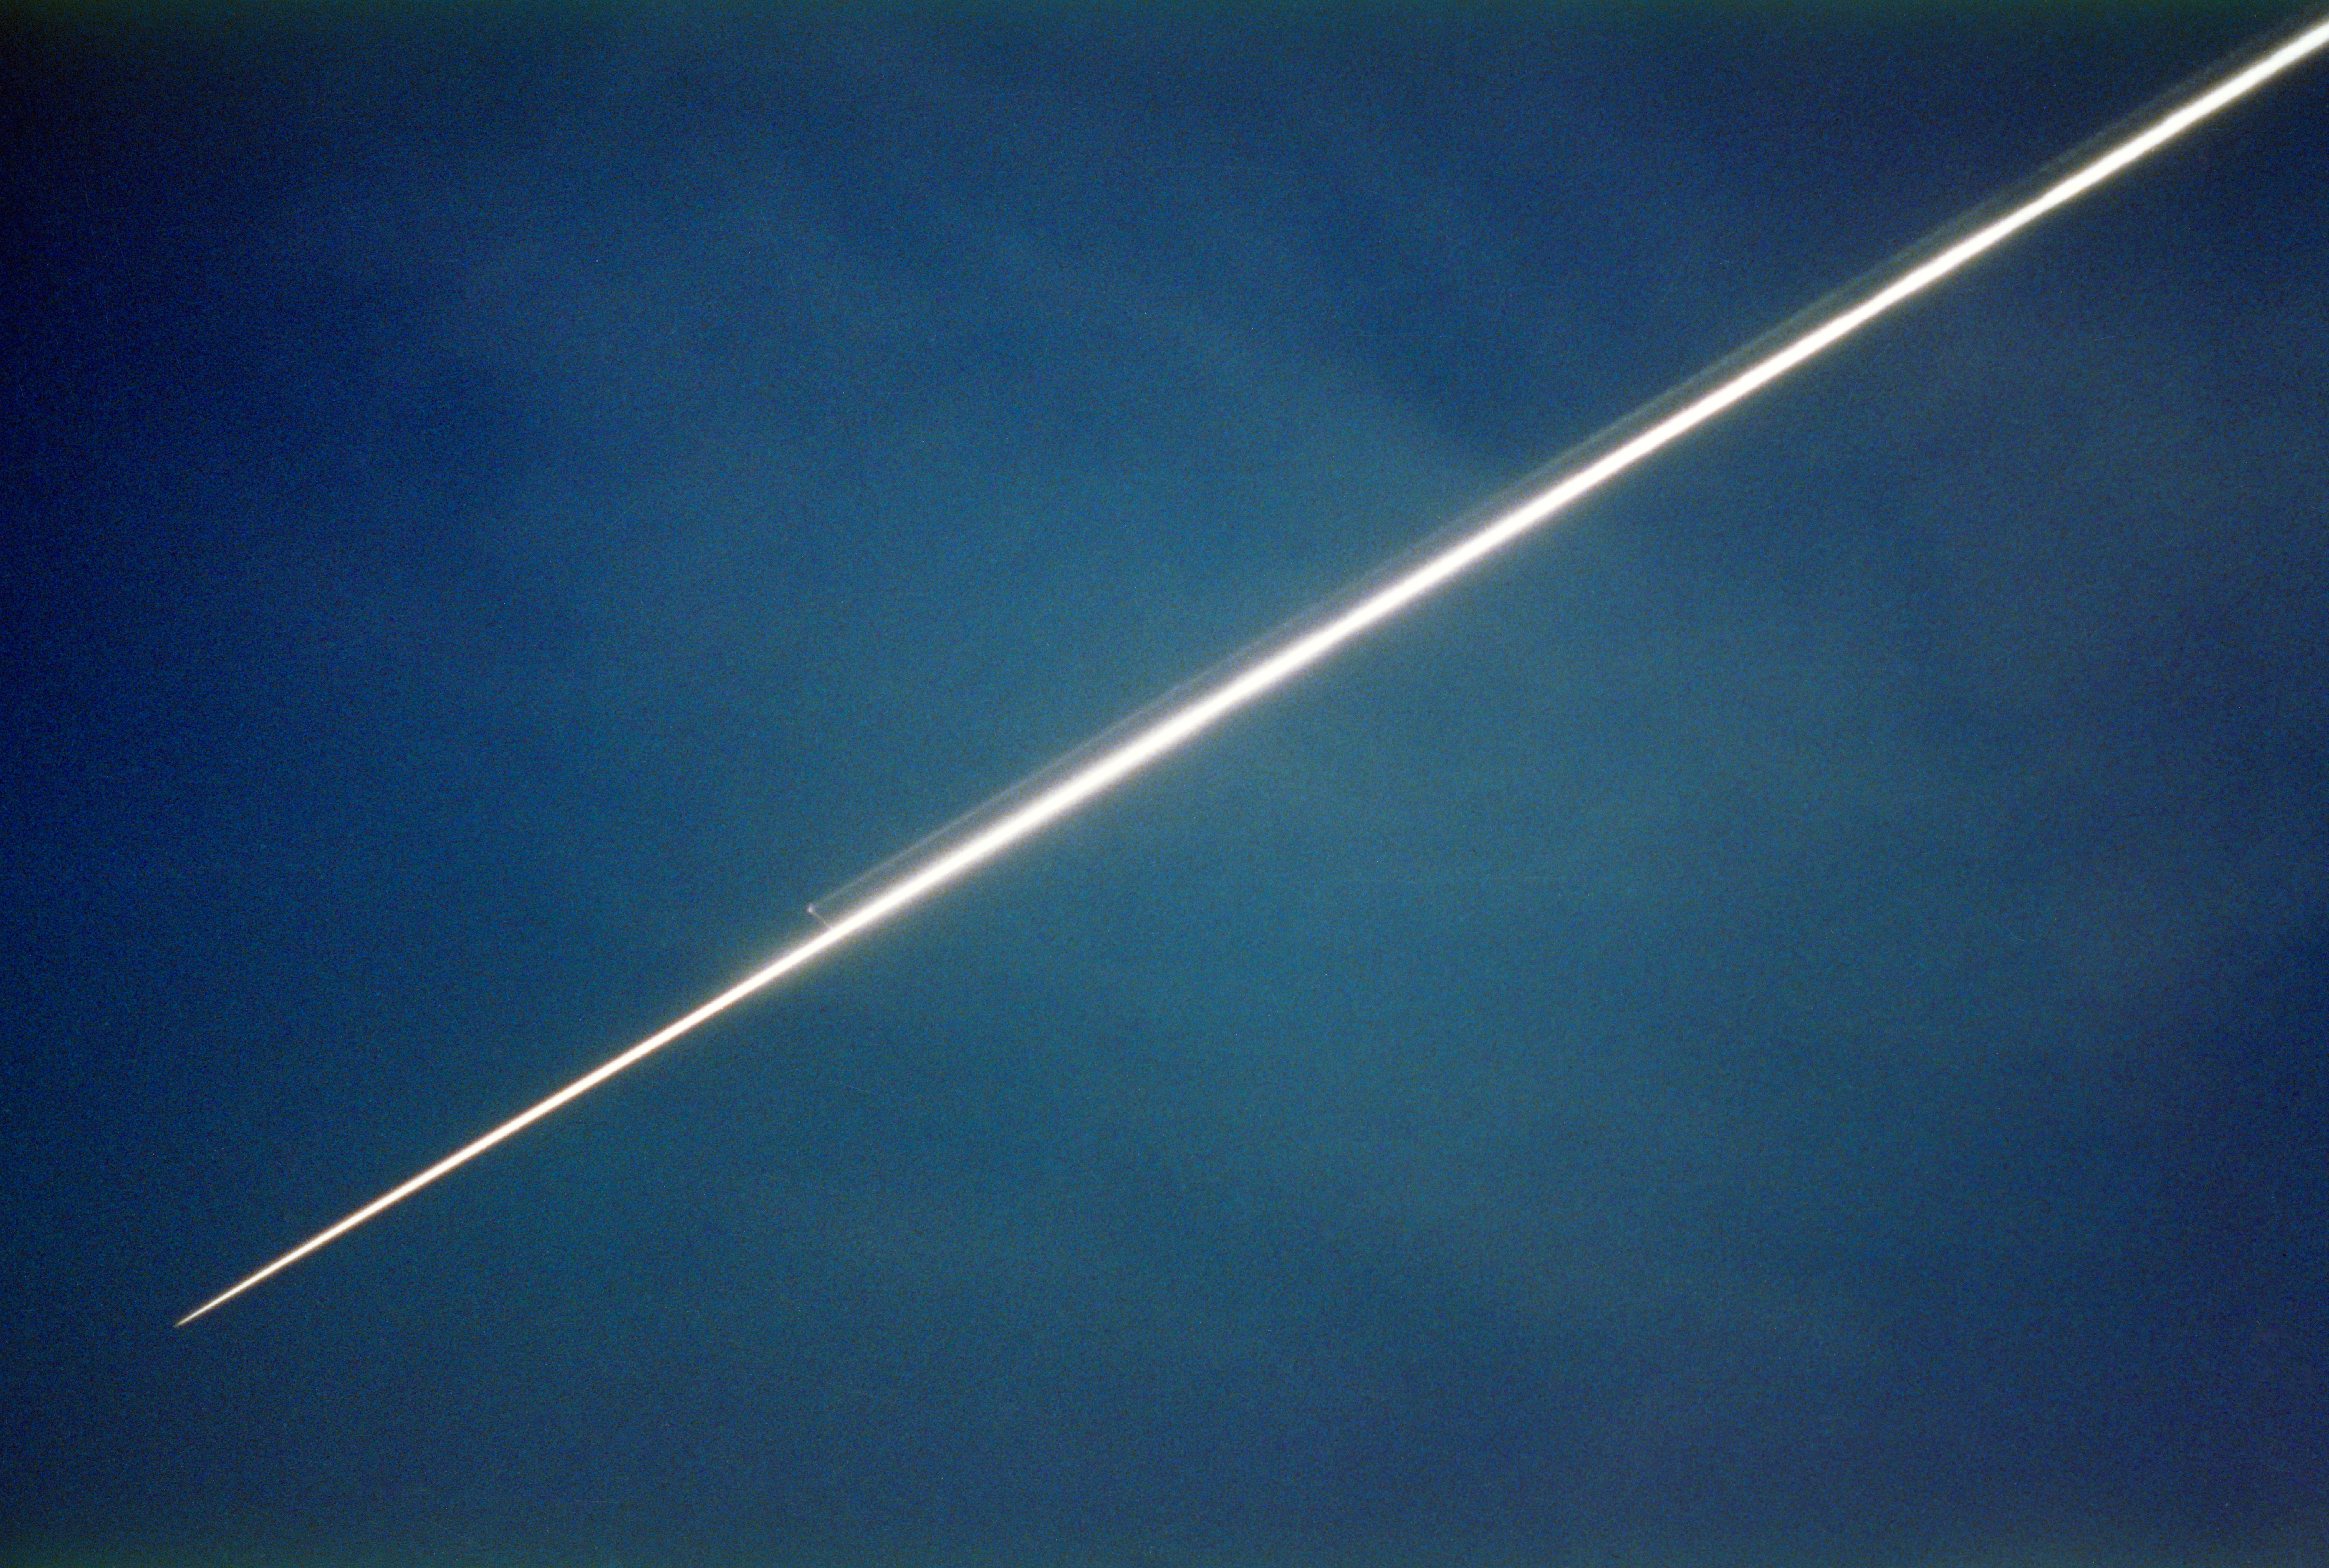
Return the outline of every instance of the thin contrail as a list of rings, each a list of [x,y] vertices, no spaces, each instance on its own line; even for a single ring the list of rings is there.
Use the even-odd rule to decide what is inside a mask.
[[[822,928],[731,987],[533,1107],[438,1161],[185,1315],[181,1327],[277,1274],[758,992],[970,873],[1318,662],[1625,472],[2328,45],[2329,16],[2322,16],[2281,43],[2234,57],[2081,145],[2045,169],[1901,251],[1871,275],[1824,299],[1572,450],[1499,503],[1441,533],[950,826],[810,907]]]

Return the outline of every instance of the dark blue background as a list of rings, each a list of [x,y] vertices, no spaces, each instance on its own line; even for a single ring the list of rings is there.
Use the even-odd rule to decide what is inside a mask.
[[[297,1240],[754,967],[817,896],[2243,40],[2271,10],[1353,9],[639,14],[14,15],[5,31],[7,483],[5,1084],[0,1086],[0,1557],[32,1562],[739,1563],[895,1551],[936,1561],[1870,1561],[2040,1544],[2140,1559],[2329,1535],[2321,966],[2329,943],[2329,76],[2318,64],[1917,306],[1028,851],[187,1331],[171,1319]]]

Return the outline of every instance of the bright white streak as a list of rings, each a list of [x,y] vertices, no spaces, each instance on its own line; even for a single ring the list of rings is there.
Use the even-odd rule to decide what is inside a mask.
[[[1919,263],[1861,302],[1795,335],[1614,449],[1528,496],[1306,634],[1271,650],[934,860],[919,865],[759,969],[555,1093],[406,1180],[179,1319],[181,1327],[263,1282],[826,952],[938,891],[1049,826],[1535,528],[1566,507],[1784,375],[2329,44],[2326,17],[2218,84],[2109,146],[2010,210]]]

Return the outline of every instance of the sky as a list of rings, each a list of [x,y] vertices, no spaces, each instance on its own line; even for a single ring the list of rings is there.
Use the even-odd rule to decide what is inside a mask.
[[[2290,14],[2245,7],[864,7],[11,10],[0,36],[8,160],[2,878],[0,1563],[1532,1563],[2167,1561],[2329,1537],[2329,1083],[2319,1057],[2329,892],[2329,72],[2316,63],[1740,411],[1056,831],[194,1326],[173,1320],[290,1245],[725,986],[806,928],[806,906]]]

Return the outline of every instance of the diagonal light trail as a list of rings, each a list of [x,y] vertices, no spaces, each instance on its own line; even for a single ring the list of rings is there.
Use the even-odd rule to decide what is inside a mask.
[[[776,982],[936,893],[1043,829],[1539,527],[1557,514],[2329,45],[2329,15],[2259,51],[2235,58],[2098,136],[2024,182],[1901,251],[1877,271],[1822,301],[1602,432],[1488,510],[1440,534],[954,824],[810,908],[822,927],[734,985],[567,1086],[420,1172],[185,1315],[180,1327],[243,1294]]]

